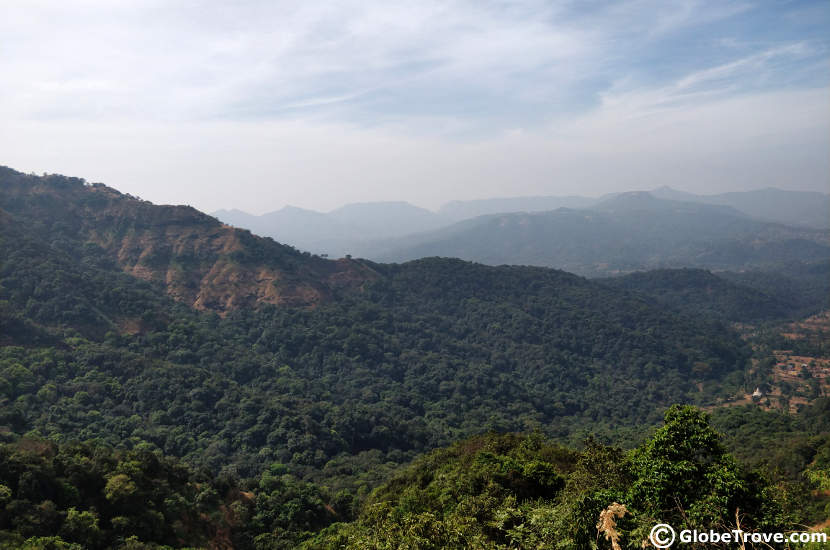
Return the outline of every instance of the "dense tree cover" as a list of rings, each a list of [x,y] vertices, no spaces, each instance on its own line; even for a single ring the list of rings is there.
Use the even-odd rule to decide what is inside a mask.
[[[542,429],[551,436],[579,438],[589,430],[608,436],[621,428],[657,423],[660,409],[678,401],[704,401],[741,385],[747,350],[740,340],[718,323],[684,318],[635,297],[562,272],[540,268],[483,266],[455,260],[429,259],[398,266],[369,265],[377,280],[314,309],[275,307],[233,311],[224,318],[173,303],[158,286],[124,274],[105,250],[53,228],[23,232],[17,224],[4,222],[1,244],[2,323],[14,327],[0,351],[1,424],[20,434],[31,431],[54,440],[99,438],[117,446],[133,447],[143,442],[216,472],[223,470],[250,477],[277,461],[299,476],[326,481],[334,490],[349,489],[355,502],[392,466],[409,460],[418,453],[488,429],[504,431]]]
[[[283,466],[274,464],[257,479],[245,481],[246,487],[228,476],[212,477],[145,447],[128,451],[115,451],[106,446],[91,443],[58,445],[47,441],[25,438],[14,443],[0,445],[0,549],[82,548],[88,550],[114,548],[135,550],[189,547],[235,548],[243,550],[264,547],[262,541],[267,539],[267,547],[291,548],[302,538],[330,523],[336,516],[326,505],[319,489],[288,474]]]
[[[147,543],[179,545],[180,541],[187,540],[194,546],[204,543],[213,535],[210,531],[223,524],[219,508],[222,500],[205,476],[196,476],[179,464],[146,451],[136,450],[117,454],[102,446],[76,444],[59,446],[49,442],[25,439],[15,443],[0,446],[0,529],[5,531],[1,548],[16,548],[24,539],[59,536],[62,540],[91,549],[122,546],[132,537]]]
[[[346,522],[331,509],[337,497],[289,475],[283,465],[273,464],[255,479],[241,480],[226,476],[211,477],[145,447],[121,452],[99,444],[57,444],[28,438],[0,446],[0,548],[64,549],[148,549],[203,547],[266,550],[294,548],[567,548],[580,549],[611,548],[611,538],[622,548],[640,548],[654,523],[664,522],[678,529],[732,529],[738,513],[743,530],[787,531],[810,519],[804,509],[792,508],[792,497],[785,484],[746,468],[727,452],[719,434],[709,426],[707,415],[694,407],[675,406],[666,411],[664,424],[648,439],[630,452],[589,439],[580,451],[553,443],[539,434],[482,434],[429,453],[398,471],[371,493],[354,521]],[[830,456],[825,448],[810,466],[812,487],[823,488]]]
[[[582,428],[609,433],[619,426],[655,422],[656,405],[711,396],[716,383],[734,372],[738,384],[745,354],[739,342],[715,325],[693,323],[569,275],[543,270],[485,268],[457,261],[433,260],[388,269],[387,278],[360,294],[314,310],[274,308],[234,313],[225,318],[173,309],[164,325],[131,335],[108,331],[101,341],[65,336],[57,347],[3,347],[0,351],[7,404],[3,421],[19,432],[35,429],[45,437],[99,437],[118,445],[148,441],[167,452],[218,470],[231,464],[248,476],[275,460],[307,472],[333,466],[331,459],[362,455],[369,462],[404,461],[421,451],[485,429],[514,430],[543,429],[551,435],[568,436]]]
[[[8,341],[3,344],[18,343],[30,346],[39,343],[58,345],[62,335],[71,334],[100,339],[107,331],[144,330],[164,324],[170,316],[186,311],[184,307],[177,308],[158,287],[121,272],[114,261],[105,255],[100,247],[79,242],[59,233],[52,241],[39,238],[16,223],[0,224],[0,286],[0,319],[14,329],[2,334]],[[53,338],[49,338],[43,328],[52,327]]]
[[[803,304],[790,302],[774,293],[770,295],[751,287],[725,279],[721,274],[715,275],[705,269],[666,269],[635,273],[618,277],[600,279],[599,281],[611,287],[633,291],[652,298],[658,303],[668,306],[675,310],[701,317],[710,317],[732,322],[750,323],[786,319],[801,314],[804,308]],[[810,304],[817,309],[820,304]]]
[[[794,317],[804,317],[825,309],[830,308],[830,260],[817,257],[812,261],[806,262],[791,262],[766,270],[750,270],[739,272],[720,272],[718,276],[744,286],[752,288],[786,304]]]
[[[666,413],[665,423],[649,440],[631,452],[589,441],[580,453],[550,444],[537,436],[491,435],[476,437],[424,456],[375,491],[356,522],[331,526],[306,543],[306,548],[552,548],[557,547],[578,549],[611,548],[611,537],[623,548],[641,548],[651,528],[660,521],[678,529],[734,528],[736,513],[739,509],[742,529],[772,531],[790,529],[799,518],[784,514],[775,490],[766,480],[740,466],[722,445],[719,435],[708,425],[706,415],[691,407],[673,407]],[[612,531],[599,530],[600,515],[610,508],[616,519]]]

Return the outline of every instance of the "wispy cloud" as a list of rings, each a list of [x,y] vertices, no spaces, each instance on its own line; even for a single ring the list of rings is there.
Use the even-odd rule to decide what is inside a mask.
[[[675,86],[679,90],[686,90],[713,83],[719,83],[727,79],[733,79],[737,74],[750,82],[754,79],[764,78],[770,71],[771,63],[777,60],[796,59],[807,57],[813,53],[805,43],[800,42],[770,49],[717,66],[696,71],[678,81]],[[750,70],[753,74],[748,74]]]
[[[650,88],[634,87],[628,82],[624,80],[618,83],[607,91],[600,94],[602,110],[614,110],[627,117],[649,116],[661,110],[687,108],[692,104],[712,101],[727,95],[732,95],[750,91],[757,92],[782,72],[781,62],[794,61],[807,58],[815,53],[804,42],[798,42],[769,49],[722,64],[693,71],[663,86]],[[780,86],[786,84],[786,80],[779,79],[775,82]]]
[[[465,116],[486,127],[514,117],[523,123],[590,104],[590,98],[606,93],[604,86],[632,75],[652,86],[663,86],[661,74],[644,75],[634,61],[645,50],[666,48],[665,63],[673,63],[674,48],[698,48],[696,59],[677,55],[677,67],[701,71],[695,78],[715,81],[707,66],[722,54],[714,44],[721,33],[712,31],[712,47],[682,33],[753,11],[750,3],[636,0],[611,4],[531,1],[511,4],[496,2],[400,2],[352,1],[333,3],[253,2],[192,5],[134,1],[115,4],[90,0],[69,6],[58,1],[3,5],[0,70],[18,85],[0,91],[7,115],[38,117],[128,117],[189,120],[212,118],[297,116],[297,110],[308,109],[319,115],[323,106],[336,106],[327,115],[367,124],[400,116]],[[722,63],[717,70],[734,74],[736,69],[788,53],[778,45],[767,45],[764,51]],[[819,49],[802,40],[800,55],[819,55]]]

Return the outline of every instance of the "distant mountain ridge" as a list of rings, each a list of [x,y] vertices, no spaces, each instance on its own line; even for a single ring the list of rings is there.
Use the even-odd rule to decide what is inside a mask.
[[[405,235],[435,229],[449,224],[452,220],[444,216],[402,201],[349,204],[327,213],[288,206],[276,211],[257,216],[237,210],[220,210],[213,213],[215,217],[230,225],[247,229],[259,235],[266,236],[311,252],[339,257],[352,253],[361,245],[380,237],[401,237]]]
[[[718,205],[712,205],[686,200],[663,199],[655,196],[651,192],[637,191],[617,194],[603,198],[589,209],[606,212],[646,212],[657,211],[664,212],[671,211],[686,214],[717,214],[742,218],[748,216],[739,210],[730,206]]]
[[[664,200],[643,192],[631,192],[606,198],[590,210],[559,209],[551,212],[515,213],[486,216],[463,221],[443,229],[397,240],[387,240],[371,257],[379,261],[399,262],[426,256],[458,257],[491,265],[511,264],[553,267],[588,276],[609,275],[647,269],[689,267],[724,270],[767,267],[785,262],[812,261],[830,257],[830,232],[814,229],[788,226],[754,219],[728,206]]]
[[[822,228],[830,228],[830,195],[816,192],[788,191],[772,188],[741,192],[730,192],[713,195],[698,195],[679,191],[664,186],[650,192],[656,197],[672,200],[680,200],[708,204],[730,206],[752,217],[792,225]]]
[[[438,213],[454,220],[459,221],[485,215],[515,212],[535,212],[555,210],[561,208],[570,208],[575,209],[588,208],[596,204],[597,199],[579,196],[531,196],[529,197],[516,197],[470,200],[465,201],[459,200],[448,202],[438,209]]]
[[[349,204],[327,213],[287,206],[280,210],[257,216],[237,210],[219,210],[212,214],[227,224],[248,229],[257,234],[270,237],[308,251],[338,257],[348,254],[375,258],[381,252],[389,249],[387,240],[415,236],[479,217],[499,214],[548,212],[564,208],[575,210],[607,210],[611,204],[618,210],[623,207],[619,197],[632,202],[639,195],[639,203],[634,202],[627,208],[644,207],[645,194],[649,198],[687,203],[720,207],[724,213],[799,227],[830,229],[830,195],[814,192],[787,191],[774,189],[706,195],[688,193],[663,186],[650,191],[637,191],[607,194],[600,197],[566,196],[539,196],[450,201],[434,212],[403,202],[378,202]]]

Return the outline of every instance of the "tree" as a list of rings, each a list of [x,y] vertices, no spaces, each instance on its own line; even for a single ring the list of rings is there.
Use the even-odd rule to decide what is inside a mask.
[[[97,514],[93,511],[79,511],[73,507],[68,510],[60,533],[66,538],[70,540],[79,542],[88,548],[94,548],[99,544],[102,537],[102,533],[99,527],[99,519]]]
[[[755,524],[765,521],[771,510],[761,510],[763,496],[761,480],[744,472],[722,444],[720,435],[710,427],[707,414],[695,407],[675,405],[666,412],[664,426],[657,430],[653,437],[632,454],[632,470],[635,480],[631,486],[629,501],[641,514],[641,523],[646,519],[670,524],[677,529],[694,528],[712,528],[719,525],[731,525],[737,509],[755,520]]]

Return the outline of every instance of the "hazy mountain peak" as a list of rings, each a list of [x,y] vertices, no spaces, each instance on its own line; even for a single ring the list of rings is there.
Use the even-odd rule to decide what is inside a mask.
[[[594,209],[603,211],[614,212],[655,211],[682,211],[688,213],[717,213],[721,215],[729,215],[737,217],[745,217],[744,213],[730,206],[723,205],[707,204],[686,200],[675,200],[655,197],[651,192],[641,191],[633,191],[618,194],[597,204]]]
[[[237,209],[220,209],[213,212],[210,215],[220,219],[224,217],[233,216],[253,216],[253,215],[241,210]]]
[[[518,212],[534,212],[551,211],[561,208],[571,208],[576,209],[589,207],[597,202],[597,199],[578,196],[525,196],[521,197],[510,197],[469,200],[458,200],[447,202],[438,210],[439,214],[455,221],[459,221],[485,215]]]
[[[645,191],[632,191],[617,194],[602,201],[593,207],[595,210],[619,210],[642,209],[653,209],[656,207],[661,207],[665,208],[669,206],[669,201],[658,199],[649,192]]]
[[[284,205],[281,209],[268,213],[262,215],[266,216],[270,214],[281,212],[285,213],[286,212],[296,212],[309,213],[322,214],[321,212],[292,205]]]
[[[399,213],[397,212],[417,213],[427,215],[434,215],[434,213],[424,208],[413,205],[405,201],[372,201],[370,202],[359,202],[346,204],[329,212],[330,215],[339,216],[357,214],[383,214],[387,215],[392,212]]]
[[[314,220],[320,221],[319,220],[324,218],[328,215],[318,211],[290,205],[286,205],[278,210],[266,213],[256,217],[259,220],[266,223],[271,219],[288,218],[300,220],[305,220],[309,221]]]

